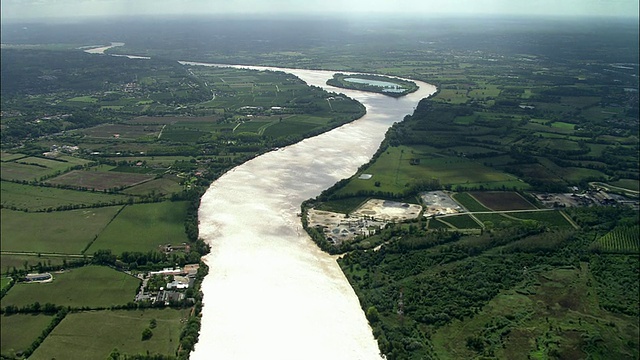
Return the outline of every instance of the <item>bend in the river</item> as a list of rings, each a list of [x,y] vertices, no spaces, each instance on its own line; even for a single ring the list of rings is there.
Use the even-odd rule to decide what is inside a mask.
[[[191,355],[191,359],[373,359],[380,358],[378,347],[356,295],[333,257],[319,250],[303,229],[297,215],[302,201],[315,196],[339,180],[350,176],[375,153],[389,126],[412,112],[419,100],[434,93],[436,87],[418,81],[419,91],[400,98],[393,98],[384,95],[331,87],[325,84],[334,72],[324,71],[243,66],[233,67],[284,71],[296,75],[309,84],[350,96],[367,106],[367,114],[360,119],[328,132],[276,151],[264,154],[235,168],[214,182],[202,198],[199,213],[200,237],[211,245],[211,253],[204,258],[210,272],[203,281],[204,303],[199,341]],[[187,65],[211,65],[201,63],[181,62]]]

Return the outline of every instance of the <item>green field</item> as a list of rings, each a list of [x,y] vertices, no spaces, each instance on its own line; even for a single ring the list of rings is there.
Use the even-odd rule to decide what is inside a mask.
[[[168,194],[178,193],[182,191],[184,187],[179,183],[181,179],[175,176],[166,175],[161,178],[152,180],[129,188],[123,191],[123,193],[131,195],[144,195],[152,193],[159,194],[170,195]]]
[[[511,213],[508,215],[518,219],[529,220],[533,220],[538,221],[547,225],[548,226],[563,228],[570,228],[574,226],[558,211],[546,211],[542,212],[533,212]]]
[[[39,337],[44,329],[51,323],[53,316],[43,315],[19,314],[15,314],[8,316],[4,315],[0,316],[0,345],[0,354],[11,359],[19,352],[23,351],[30,347],[33,342]]]
[[[56,160],[37,157],[28,157],[22,158],[12,161],[3,161],[0,165],[0,169],[2,173],[2,179],[22,181],[22,180],[33,181],[39,181],[42,177],[51,176],[60,172],[66,171],[75,166],[83,166],[90,163],[91,161],[69,156],[58,156]]]
[[[456,228],[461,229],[474,229],[481,228],[481,225],[476,222],[470,215],[464,215],[449,216],[440,218],[439,220],[447,223],[452,225]]]
[[[120,353],[130,355],[150,353],[174,356],[179,344],[180,332],[189,313],[189,309],[180,310],[168,309],[149,309],[130,311],[94,311],[68,314],[33,354],[30,359],[35,360],[39,359],[48,360],[53,358],[70,360],[99,359],[106,359],[115,347]],[[141,341],[141,335],[143,330],[148,327],[152,319],[156,319],[157,325],[152,331],[153,335],[149,340]]]
[[[145,252],[156,249],[161,244],[178,244],[188,241],[185,233],[184,220],[188,204],[187,202],[160,202],[162,203],[140,204],[126,206],[123,210],[100,234],[94,243],[88,249],[87,253],[93,253],[100,249],[111,249],[113,253],[119,254],[125,251],[136,251]]]
[[[118,203],[125,201],[128,197],[121,195],[98,193],[94,192],[69,190],[50,187],[42,187],[26,185],[11,182],[3,181],[0,184],[1,203],[4,208],[28,209],[30,211],[41,211],[49,209],[55,209],[62,206],[87,205]]]
[[[398,146],[389,148],[379,156],[373,164],[362,171],[364,173],[372,174],[373,178],[369,180],[351,179],[348,185],[338,191],[337,194],[356,194],[360,191],[379,191],[400,194],[408,190],[414,185],[425,180],[433,180],[445,185],[471,187],[479,187],[500,189],[504,186],[508,188],[517,187],[526,187],[526,184],[519,181],[514,176],[495,170],[477,162],[463,158],[443,155],[431,152],[423,147]],[[414,162],[419,159],[419,164],[412,165],[412,160]]]
[[[355,210],[366,201],[370,198],[366,197],[350,197],[344,199],[332,200],[321,203],[321,204],[315,208],[319,210],[329,211],[347,214]]]
[[[428,221],[428,229],[450,229],[451,227],[447,224],[437,219],[431,219],[429,220]]]
[[[23,158],[28,156],[28,155],[17,153],[10,153],[2,151],[1,153],[0,151],[0,161],[5,162],[13,161],[19,159]]]
[[[453,195],[453,199],[461,205],[471,212],[477,212],[492,211],[481,204],[468,193],[458,193]]]
[[[620,179],[620,180],[612,182],[609,184],[619,187],[635,191],[639,191],[640,189],[640,181],[631,179]]]
[[[13,211],[5,209],[0,210],[2,224],[1,231],[2,240],[0,248],[3,251],[18,251],[40,253],[55,253],[80,254],[83,250],[105,227],[113,218],[121,208],[121,206],[106,207],[47,213],[29,213]],[[23,231],[30,228],[29,232]]]
[[[33,254],[29,255],[25,254],[10,254],[2,253],[0,256],[0,263],[2,267],[0,271],[4,274],[11,272],[14,266],[17,270],[24,270],[26,263],[27,269],[38,264],[56,266],[63,265],[65,259],[67,262],[74,259],[73,257],[65,256],[52,256]]]
[[[1,278],[0,276],[0,289],[3,289],[11,284],[13,278],[9,277],[2,276]]]
[[[41,304],[50,303],[60,306],[99,308],[100,307],[109,307],[115,305],[123,305],[134,300],[140,280],[134,277],[107,267],[97,266],[87,266],[53,274],[54,280],[49,283],[20,283],[13,286],[0,302],[3,308],[9,305],[20,307],[38,302]]]
[[[92,103],[96,103],[98,100],[97,98],[90,96],[79,96],[77,97],[71,98],[66,101],[70,101],[75,102]]]
[[[638,224],[634,226],[619,226],[603,236],[599,237],[591,246],[592,249],[599,252],[608,253],[631,254],[638,254],[640,251],[640,228]]]

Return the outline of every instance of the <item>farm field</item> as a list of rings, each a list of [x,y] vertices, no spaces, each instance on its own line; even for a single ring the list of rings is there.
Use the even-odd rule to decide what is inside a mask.
[[[469,194],[483,205],[492,210],[498,211],[507,210],[521,210],[536,209],[536,207],[517,193],[513,192],[473,192]]]
[[[1,153],[0,151],[0,161],[3,162],[8,162],[12,161],[26,157],[28,157],[28,155],[19,153],[11,153],[2,151]]]
[[[634,226],[618,226],[608,233],[598,238],[591,246],[591,248],[598,252],[607,253],[632,254],[636,254],[640,253],[640,228],[639,224]]]
[[[0,355],[10,357],[29,348],[34,341],[39,337],[44,329],[51,323],[53,316],[46,315],[20,314],[14,314],[10,315],[0,315]]]
[[[161,178],[148,181],[138,185],[135,185],[122,191],[123,194],[134,195],[139,196],[154,193],[167,195],[181,192],[184,188],[180,183],[181,179],[174,175],[166,175]]]
[[[620,179],[620,180],[609,183],[612,185],[631,190],[635,191],[639,191],[640,189],[640,182],[639,180],[627,179]]]
[[[47,213],[27,213],[4,209],[0,210],[2,224],[1,231],[2,241],[0,247],[3,251],[15,251],[39,253],[81,254],[88,244],[99,235],[120,210],[123,206],[112,206],[101,208],[95,208]],[[30,232],[25,232],[24,229],[30,229]]]
[[[479,224],[468,215],[462,214],[463,215],[450,216],[444,217],[439,219],[439,220],[447,223],[452,225],[458,229],[468,229],[481,228],[481,225]]]
[[[173,356],[179,345],[180,333],[185,321],[189,316],[189,309],[148,309],[142,310],[94,311],[68,314],[62,322],[58,325],[29,359],[49,359],[54,358],[74,360],[95,359],[105,359],[116,348],[123,354],[133,355],[146,353]],[[149,326],[152,319],[156,320],[157,326],[152,329],[153,334],[151,338],[143,341],[141,337],[142,331]]]
[[[2,179],[18,181],[39,181],[41,178],[51,176],[61,172],[66,171],[74,167],[88,165],[90,161],[74,157],[66,156],[58,156],[56,160],[38,157],[21,157],[11,161],[2,161],[0,164],[0,169],[2,173]]]
[[[1,203],[4,208],[14,208],[19,210],[26,209],[30,211],[43,211],[49,209],[58,209],[61,207],[86,206],[101,204],[107,204],[120,203],[126,201],[129,197],[116,194],[106,194],[82,191],[78,191],[48,187],[33,186],[3,181],[0,185]]]
[[[538,221],[545,224],[549,226],[563,228],[572,228],[573,226],[561,213],[560,211],[545,211],[541,212],[532,212],[514,213],[510,213],[509,216],[519,219],[528,220],[533,220]]]
[[[435,153],[423,152],[421,148],[413,148],[404,146],[390,147],[377,158],[373,164],[361,172],[374,175],[370,180],[361,180],[356,177],[352,178],[348,184],[336,193],[342,196],[349,194],[356,194],[360,192],[390,192],[396,194],[401,194],[410,190],[414,186],[426,179],[435,181],[442,185],[452,186],[479,187],[490,189],[510,188],[515,187],[522,188],[527,186],[511,175],[494,170],[479,163],[467,159],[442,155]],[[418,160],[418,164],[411,164]]]
[[[452,196],[454,200],[471,212],[477,212],[492,211],[481,204],[473,197],[468,193],[457,193]]]
[[[109,249],[115,254],[119,254],[125,251],[131,252],[135,251],[146,252],[157,249],[159,245],[170,244],[180,244],[188,241],[184,226],[184,219],[188,205],[188,202],[162,202],[158,203],[128,205],[117,216],[100,234],[87,250],[87,253],[93,253],[101,249]]]
[[[54,280],[49,283],[16,283],[0,301],[3,307],[10,305],[17,306],[18,308],[38,302],[42,304],[51,303],[57,306],[68,306],[74,308],[102,308],[117,305],[123,305],[134,300],[140,282],[137,278],[104,266],[87,266],[79,268],[67,270],[63,273],[53,273]]]
[[[162,126],[158,125],[139,125],[117,124],[106,124],[78,131],[80,133],[85,135],[90,138],[106,139],[110,139],[133,140],[153,137],[157,137],[161,130]]]
[[[26,264],[27,268],[35,266],[39,263],[43,265],[59,266],[64,264],[64,259],[68,262],[75,258],[63,255],[59,256],[38,255],[37,253],[29,254],[12,254],[0,253],[0,263],[2,266],[1,273],[9,273],[13,267],[23,270]]]
[[[85,170],[75,170],[46,181],[51,184],[99,190],[103,190],[114,189],[136,185],[153,179],[155,175],[148,175],[132,173],[111,172],[101,172]]]

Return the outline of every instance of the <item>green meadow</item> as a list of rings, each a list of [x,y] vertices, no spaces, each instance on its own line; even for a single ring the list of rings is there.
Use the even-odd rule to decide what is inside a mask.
[[[29,359],[38,359],[47,360],[54,358],[74,360],[95,359],[102,359],[107,358],[115,348],[123,355],[150,354],[157,355],[174,356],[179,345],[180,333],[189,314],[189,309],[147,309],[144,310],[92,311],[68,314],[33,354]],[[157,326],[151,330],[153,334],[150,339],[142,341],[141,336],[144,329],[149,328],[150,322],[155,319]]]
[[[25,314],[13,314],[8,316],[4,315],[0,315],[0,353],[3,357],[12,358],[19,352],[24,351],[29,348],[34,341],[39,337],[44,329],[51,323],[53,316],[38,314],[39,315]]]
[[[152,250],[156,250],[159,245],[168,244],[180,244],[188,241],[185,231],[184,224],[188,202],[162,202],[158,203],[128,205],[117,216],[100,234],[87,250],[90,254],[102,249],[109,249],[115,254],[119,254],[125,251],[135,251],[146,252]]]
[[[74,308],[88,307],[93,308],[102,308],[126,304],[133,301],[140,283],[140,280],[132,276],[107,267],[99,266],[87,266],[68,270],[63,273],[53,273],[54,281],[47,283],[20,283],[13,286],[0,302],[4,308],[9,305],[17,306],[18,308],[38,302],[42,305],[47,303],[51,303],[57,306],[68,306]]]
[[[94,208],[46,213],[30,213],[5,209],[0,210],[2,225],[1,229],[2,241],[0,248],[4,251],[12,251],[42,253],[81,254],[88,244],[100,234],[107,225],[116,215],[123,206],[111,206],[100,208]],[[29,232],[23,231],[30,228]]]

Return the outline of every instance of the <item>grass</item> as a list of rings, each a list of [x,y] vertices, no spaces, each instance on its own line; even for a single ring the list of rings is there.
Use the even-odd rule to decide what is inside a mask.
[[[327,201],[320,204],[316,209],[321,210],[342,213],[347,214],[355,210],[366,201],[369,197],[352,197],[348,198]]]
[[[44,315],[16,314],[9,316],[1,316],[0,319],[2,326],[0,326],[0,354],[12,358],[18,352],[24,351],[31,346],[31,345],[51,322],[53,318],[52,316]]]
[[[609,184],[619,187],[631,190],[638,191],[640,190],[640,181],[632,179],[620,179],[620,180],[612,182]]]
[[[111,194],[107,194],[83,191],[78,191],[46,187],[32,186],[3,181],[0,185],[1,203],[4,208],[28,209],[30,211],[41,211],[50,208],[54,209],[60,206],[71,205],[82,205],[105,204],[120,202],[127,200],[126,196]]]
[[[52,179],[47,182],[52,184],[72,186],[98,190],[103,190],[131,186],[139,184],[153,179],[154,175],[150,175],[130,173],[89,171],[83,170],[74,170]]]
[[[3,180],[28,181],[37,181],[44,176],[52,175],[56,172],[50,168],[27,164],[12,162],[0,162],[0,170]]]
[[[491,213],[489,214],[475,214],[474,216],[486,226],[491,227],[506,227],[510,226],[514,222],[520,221],[516,220],[507,217],[498,213]],[[488,226],[490,222],[493,226]]]
[[[21,283],[14,285],[1,301],[2,307],[9,305],[20,307],[38,302],[41,304],[50,303],[60,306],[100,308],[126,304],[134,299],[140,280],[132,276],[107,267],[99,266],[87,266],[66,271],[62,273],[53,273],[54,279],[51,283]]]
[[[143,195],[148,194],[152,192],[159,194],[169,194],[178,193],[183,190],[183,186],[179,184],[180,179],[174,176],[169,176],[165,175],[163,178],[159,179],[152,180],[129,188],[123,191],[123,193],[134,195]]]
[[[518,219],[527,220],[533,220],[541,222],[549,226],[563,228],[569,228],[573,227],[571,223],[558,211],[545,211],[541,212],[532,212],[512,213],[508,215]]]
[[[466,214],[451,216],[444,217],[439,220],[450,224],[459,229],[474,229],[481,228],[480,224],[477,223],[471,216]]]
[[[5,162],[13,161],[19,159],[23,158],[28,156],[28,155],[17,153],[0,152],[0,161]]]
[[[107,207],[47,213],[29,213],[13,211],[5,209],[0,210],[0,217],[3,225],[0,229],[2,240],[0,247],[1,251],[16,251],[40,253],[55,253],[80,254],[87,244],[97,236],[113,218],[121,208],[121,206]]]
[[[527,186],[512,176],[466,158],[439,154],[428,148],[418,147],[399,146],[389,148],[377,158],[373,164],[362,172],[374,175],[371,180],[361,180],[353,177],[348,184],[337,192],[338,195],[355,194],[359,191],[379,191],[400,194],[410,189],[413,184],[426,180],[437,180],[443,185],[474,187],[482,186],[488,189],[499,189],[504,186],[509,188]],[[412,160],[419,160],[419,164],[411,165]]]
[[[90,103],[95,103],[99,100],[98,99],[91,96],[78,96],[80,97],[76,97],[68,99],[67,101],[77,102]]]
[[[52,332],[30,358],[34,360],[55,358],[68,360],[103,359],[107,358],[113,349],[117,348],[121,354],[133,355],[146,353],[173,356],[178,347],[180,333],[183,326],[183,319],[187,318],[190,309],[177,310],[173,309],[146,309],[148,310],[124,311],[95,311],[69,314]],[[156,319],[157,327],[152,329],[153,335],[149,340],[141,341],[141,332],[148,327],[151,319]]]
[[[428,229],[447,229],[451,228],[449,225],[437,219],[431,219],[429,220],[428,221]]]
[[[490,211],[490,209],[486,208],[468,193],[457,193],[452,196],[453,199],[468,210],[472,212],[481,211]]]
[[[185,233],[184,222],[188,205],[188,202],[160,202],[162,203],[139,204],[127,206],[122,211],[104,230],[86,252],[93,253],[100,249],[111,249],[113,253],[119,254],[125,251],[138,251],[145,252],[156,249],[160,245],[169,243],[176,244],[188,241]]]
[[[139,125],[117,124],[105,124],[77,131],[91,138],[121,140],[126,139],[133,140],[148,137],[157,137],[160,131],[161,127],[160,125]]]
[[[38,256],[38,254],[29,255],[23,254],[16,255],[12,254],[0,254],[0,263],[2,267],[0,270],[2,273],[6,273],[14,267],[19,270],[24,269],[25,263],[29,266],[36,266],[39,262],[44,265],[50,265],[55,266],[64,264],[63,260],[71,261],[74,258],[66,256],[50,256],[44,255]]]
[[[11,284],[12,280],[10,277],[6,277],[2,276],[4,277],[0,277],[0,289],[3,289]]]

